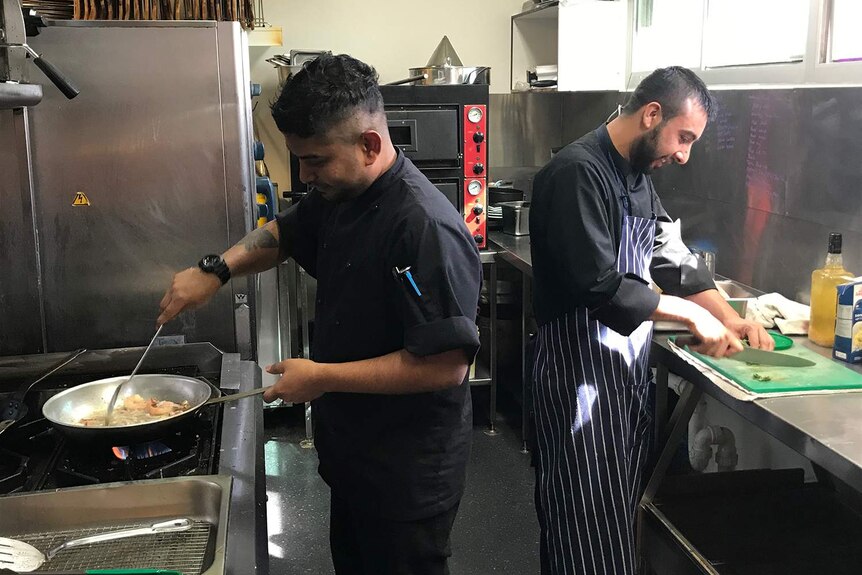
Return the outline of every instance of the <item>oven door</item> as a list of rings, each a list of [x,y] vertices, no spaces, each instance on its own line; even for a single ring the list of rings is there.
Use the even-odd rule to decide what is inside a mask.
[[[459,136],[459,107],[427,106],[387,107],[386,112],[390,134],[393,144],[402,150],[420,169],[430,167],[457,167],[461,165],[461,144]]]
[[[429,181],[437,187],[460,213],[463,208],[463,196],[462,189],[463,187],[462,180],[458,178],[437,177],[427,174]]]

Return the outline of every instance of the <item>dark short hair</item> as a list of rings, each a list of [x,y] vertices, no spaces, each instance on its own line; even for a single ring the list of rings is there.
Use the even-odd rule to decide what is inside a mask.
[[[307,64],[284,84],[278,97],[271,105],[271,111],[276,124],[282,133],[304,138],[326,134],[329,129],[337,125],[357,112],[383,113],[383,102],[378,83],[378,76],[374,68],[345,54],[338,55],[324,54]]]
[[[693,72],[686,68],[678,66],[673,66],[655,70],[641,81],[623,108],[623,114],[628,115],[635,113],[645,105],[651,102],[657,102],[661,105],[663,119],[666,120],[678,115],[685,101],[692,97],[706,113],[709,120],[713,117],[715,108],[715,100],[702,80]]]

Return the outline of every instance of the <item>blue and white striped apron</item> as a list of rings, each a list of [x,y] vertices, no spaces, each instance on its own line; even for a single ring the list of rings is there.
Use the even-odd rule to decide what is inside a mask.
[[[537,508],[542,535],[541,548],[543,573],[560,574],[635,574],[635,522],[637,505],[641,495],[641,477],[649,452],[651,418],[648,396],[652,380],[648,362],[652,322],[644,322],[627,338],[589,317],[588,309],[580,308],[540,327],[536,343],[533,372],[533,396],[537,430]],[[655,220],[625,216],[616,268],[621,273],[633,273],[649,281],[655,228]]]

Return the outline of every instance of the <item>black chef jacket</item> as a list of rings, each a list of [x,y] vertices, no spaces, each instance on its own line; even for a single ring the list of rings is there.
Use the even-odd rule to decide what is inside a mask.
[[[313,360],[333,364],[377,357],[402,349],[422,357],[460,348],[472,358],[479,347],[476,318],[482,274],[478,250],[459,213],[445,197],[400,151],[394,165],[357,199],[338,204],[328,202],[316,191],[278,216],[280,240],[286,252],[318,280]],[[405,395],[327,393],[312,403],[320,474],[338,496],[348,499],[378,516],[398,520],[413,520],[431,516],[451,508],[463,493],[473,417],[467,381],[460,386],[436,392]],[[415,285],[393,270],[409,267]]]
[[[534,309],[537,322],[542,325],[578,308],[588,307],[591,318],[624,335],[629,335],[656,310],[659,297],[646,280],[632,273],[623,274],[615,271],[624,218],[628,215],[649,219],[655,214],[657,227],[650,270],[653,281],[667,294],[684,297],[715,287],[708,270],[700,259],[692,255],[682,242],[678,223],[673,222],[664,209],[649,176],[635,172],[613,146],[606,127],[602,125],[561,150],[535,177],[530,214],[531,250],[534,278]]]

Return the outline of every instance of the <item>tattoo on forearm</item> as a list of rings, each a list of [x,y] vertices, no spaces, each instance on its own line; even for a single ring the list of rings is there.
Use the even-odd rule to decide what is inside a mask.
[[[271,232],[263,227],[250,233],[240,242],[248,253],[254,250],[263,248],[278,249],[279,247],[279,242]]]

